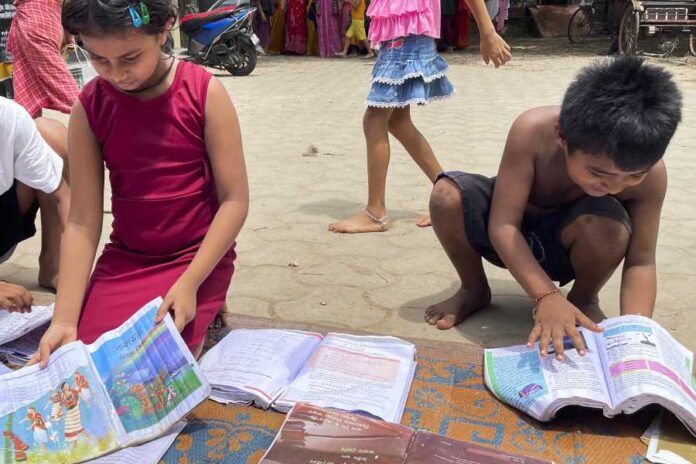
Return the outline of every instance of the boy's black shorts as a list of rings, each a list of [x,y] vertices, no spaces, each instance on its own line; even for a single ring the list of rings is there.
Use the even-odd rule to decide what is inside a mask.
[[[0,195],[0,257],[2,257],[11,250],[19,243],[35,235],[36,229],[34,224],[37,212],[39,208],[38,202],[35,201],[31,208],[23,215],[21,215],[17,198],[16,181],[8,191]]]
[[[544,270],[552,280],[557,281],[563,286],[576,278],[570,259],[569,253],[562,244],[561,234],[565,227],[581,215],[593,215],[612,219],[624,225],[630,234],[632,230],[632,224],[629,215],[619,200],[612,196],[596,197],[587,196],[580,199],[570,205],[542,218],[524,218],[521,230],[534,256]],[[488,261],[496,266],[505,267],[490,241],[488,233],[488,222],[496,178],[490,178],[480,175],[454,171],[440,173],[437,180],[447,178],[454,182],[462,193],[463,218],[466,234],[472,248]]]

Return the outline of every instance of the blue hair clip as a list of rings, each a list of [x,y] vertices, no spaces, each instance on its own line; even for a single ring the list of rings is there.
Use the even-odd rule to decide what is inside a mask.
[[[133,23],[134,28],[139,28],[143,25],[143,21],[141,17],[136,9],[134,4],[128,8],[128,10],[130,15]]]

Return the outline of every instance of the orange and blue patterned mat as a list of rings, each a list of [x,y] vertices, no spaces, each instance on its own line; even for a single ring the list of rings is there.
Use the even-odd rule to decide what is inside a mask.
[[[647,449],[639,439],[656,413],[656,409],[646,409],[634,415],[607,419],[599,411],[577,408],[566,408],[554,422],[542,424],[502,404],[489,393],[483,381],[482,348],[468,344],[410,340],[417,344],[417,369],[402,423],[418,429],[424,429],[469,442],[565,464],[632,464],[647,463],[643,457]],[[208,400],[193,412],[186,428],[162,460],[166,464],[200,464],[213,463],[256,464],[271,444],[285,417],[278,413],[245,406],[224,406]],[[320,330],[326,332],[325,328],[265,319],[233,316],[232,327],[261,328],[287,328]],[[211,331],[212,342],[221,339],[226,331]]]

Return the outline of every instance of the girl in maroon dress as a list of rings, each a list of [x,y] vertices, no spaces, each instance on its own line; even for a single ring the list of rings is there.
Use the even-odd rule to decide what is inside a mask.
[[[246,218],[248,207],[248,187],[239,125],[235,110],[223,85],[201,67],[177,60],[161,51],[176,17],[176,5],[168,0],[64,0],[62,16],[64,28],[80,37],[99,76],[85,87],[72,111],[69,129],[72,207],[63,240],[55,314],[33,360],[45,365],[51,351],[77,338],[89,344],[106,331],[116,328],[153,297],[165,295],[157,317],[159,321],[171,309],[177,327],[193,353],[199,355],[207,328],[223,306],[233,272],[235,240]],[[104,165],[108,170],[112,193],[112,234],[90,277],[90,273],[102,228],[104,181]]]

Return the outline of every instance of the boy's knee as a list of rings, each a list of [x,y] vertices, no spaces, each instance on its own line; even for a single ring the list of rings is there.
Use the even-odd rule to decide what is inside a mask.
[[[616,258],[623,258],[628,248],[630,237],[630,233],[626,226],[618,220],[602,216],[588,214],[577,217],[567,228],[571,235],[574,243],[580,244],[592,250],[598,255]]]
[[[442,178],[435,182],[430,199],[429,208],[432,220],[436,220],[452,212],[461,209],[462,199],[460,190],[452,181],[446,178]]]
[[[63,159],[67,159],[67,128],[62,124],[55,120],[42,117],[36,119],[35,123],[38,131],[41,136],[52,149]]]

